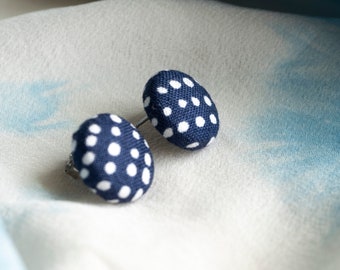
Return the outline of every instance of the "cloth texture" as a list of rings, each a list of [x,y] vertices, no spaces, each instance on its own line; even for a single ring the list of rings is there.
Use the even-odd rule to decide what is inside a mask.
[[[0,173],[0,214],[7,234],[26,270],[148,269],[277,270],[334,270],[340,267],[340,19],[309,17],[236,7],[219,1],[180,0],[116,0],[95,2],[83,5],[38,12],[0,21]],[[142,97],[143,87],[151,76],[163,69],[180,70],[196,78],[207,89],[218,109],[219,132],[214,143],[198,151],[183,150],[166,141],[149,122],[140,128],[140,132],[150,145],[155,166],[154,181],[147,193],[135,203],[119,205],[108,204],[90,191],[81,181],[71,179],[62,172],[71,149],[72,135],[83,121],[99,113],[117,114],[133,124],[145,115]],[[0,269],[9,269],[0,259]]]
[[[148,117],[154,127],[170,142],[181,148],[191,150],[196,150],[204,148],[214,141],[218,132],[219,126],[218,113],[216,107],[209,94],[197,81],[187,74],[177,71],[170,70],[159,72],[148,81],[143,92],[143,104]]]
[[[114,203],[128,202],[137,200],[148,190],[151,184],[154,173],[154,165],[148,143],[146,141],[132,124],[123,118],[113,114],[100,114],[86,120],[73,135],[73,141],[72,158],[75,167],[79,172],[80,177],[90,190],[109,202]]]

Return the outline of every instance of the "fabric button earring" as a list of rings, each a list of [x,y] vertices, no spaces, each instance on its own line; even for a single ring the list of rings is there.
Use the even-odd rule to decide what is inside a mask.
[[[169,70],[165,71],[161,71],[151,78],[146,84],[143,95],[144,108],[153,126],[170,142],[181,148],[189,150],[198,150],[210,144],[216,138],[219,128],[219,121],[217,109],[212,99],[207,91],[194,79],[190,76],[182,72],[174,70]]]
[[[123,203],[137,200],[148,190],[152,182],[154,173],[154,164],[152,155],[147,142],[133,125],[123,118],[113,114],[100,114],[85,121],[73,135],[73,148],[69,163],[67,165],[65,171],[75,178],[80,177],[87,186],[94,192],[110,203]]]

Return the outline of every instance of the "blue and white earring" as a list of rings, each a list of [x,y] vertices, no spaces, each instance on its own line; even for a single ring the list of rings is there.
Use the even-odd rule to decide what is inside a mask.
[[[170,142],[181,148],[189,150],[197,150],[205,147],[213,142],[217,135],[219,128],[219,121],[217,109],[208,92],[196,81],[190,76],[182,72],[173,70],[161,71],[151,78],[147,83],[143,94],[144,108],[153,126]]]
[[[136,127],[123,118],[113,114],[100,114],[85,121],[73,135],[73,139],[72,143],[73,147],[69,161],[66,166],[65,171],[74,178],[81,178],[91,191],[95,193],[108,202],[113,203],[123,203],[137,200],[148,190],[152,182],[154,173],[154,164],[152,154],[146,141],[139,132]]]
[[[154,164],[153,157],[147,142],[140,133],[137,128],[149,119],[154,127],[170,142],[184,149],[191,150],[198,150],[210,144],[216,137],[219,127],[219,120],[216,107],[207,91],[189,75],[178,71],[171,70],[159,72],[148,81],[145,87],[143,95],[144,107],[148,117],[143,119],[135,126],[120,116],[112,114],[100,114],[85,121],[73,135],[72,139],[72,152],[64,171],[74,178],[81,178],[85,184],[95,193],[110,203],[123,203],[135,201],[143,196],[152,184],[154,173]]]

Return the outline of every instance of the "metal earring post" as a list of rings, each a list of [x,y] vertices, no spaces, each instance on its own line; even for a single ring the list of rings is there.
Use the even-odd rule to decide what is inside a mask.
[[[138,128],[148,121],[149,117],[148,119],[148,116],[144,116],[142,119],[137,122],[135,126],[137,127],[135,128]]]
[[[78,179],[80,178],[79,173],[79,171],[75,168],[72,154],[71,155],[70,153],[69,158],[65,166],[64,172],[68,175],[74,179]]]

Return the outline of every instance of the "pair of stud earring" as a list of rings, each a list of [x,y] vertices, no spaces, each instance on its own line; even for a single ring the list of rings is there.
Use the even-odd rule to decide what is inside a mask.
[[[120,116],[113,114],[99,114],[85,121],[73,135],[72,146],[72,152],[64,171],[74,178],[81,178],[85,184],[95,193],[110,203],[124,203],[136,200],[143,196],[152,184],[154,173],[154,164],[153,157],[147,142],[140,133],[137,128],[148,120],[170,142],[181,148],[189,150],[197,150],[205,147],[211,143],[216,137],[219,127],[218,113],[215,104],[206,90],[190,76],[182,72],[173,70],[166,70],[158,73],[148,80],[143,93],[143,103],[147,116],[135,126]]]

